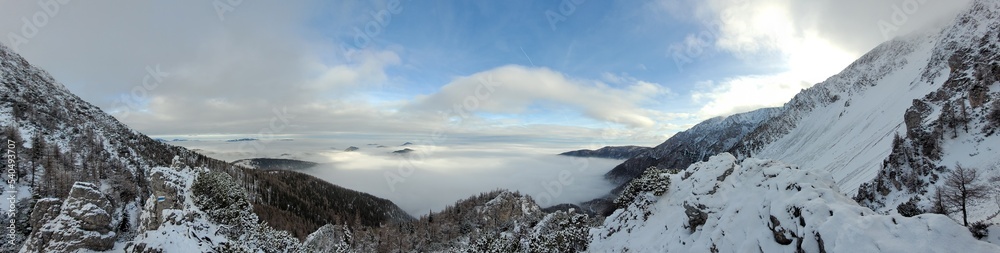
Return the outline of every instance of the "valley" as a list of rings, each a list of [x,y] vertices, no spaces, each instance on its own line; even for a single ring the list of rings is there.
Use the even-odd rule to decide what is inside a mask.
[[[260,57],[280,64],[310,62],[285,71],[242,69],[244,74],[268,74],[234,79],[223,71],[198,72],[212,65],[237,64],[236,55],[252,59],[257,49],[168,70],[182,79],[126,109],[101,107],[103,98],[136,94],[95,93],[88,82],[61,71],[58,79],[46,69],[64,69],[43,57],[29,59],[20,52],[21,44],[0,45],[0,136],[5,140],[5,168],[0,187],[10,204],[2,205],[0,252],[1000,252],[1000,1],[970,0],[957,13],[939,21],[919,21],[917,9],[935,4],[922,2],[904,10],[892,2],[893,15],[912,15],[916,22],[940,23],[880,41],[833,75],[813,84],[796,81],[802,88],[783,104],[742,103],[755,98],[732,99],[732,88],[746,96],[765,92],[763,86],[731,87],[756,77],[689,83],[685,76],[708,72],[698,61],[719,62],[716,54],[739,54],[743,51],[687,52],[685,64],[696,69],[663,79],[677,78],[688,85],[671,87],[642,80],[650,76],[605,71],[596,79],[570,75],[566,64],[539,59],[537,67],[529,54],[534,48],[490,41],[489,45],[507,52],[514,48],[530,67],[499,56],[490,70],[426,67],[428,54],[436,60],[461,58],[435,51],[405,50],[389,30],[415,22],[395,1],[385,11],[370,11],[365,45],[320,60]],[[782,38],[731,38],[726,26],[710,37],[686,37],[684,47],[720,49]],[[612,3],[561,3],[559,21],[568,30],[598,9],[582,9]],[[677,113],[664,109],[684,92],[701,107]],[[651,53],[622,50],[628,66],[646,71],[663,69],[630,62]],[[273,90],[284,75],[318,77]],[[446,69],[455,73],[417,77],[407,70]],[[393,89],[351,93],[362,88],[357,83],[388,85]],[[441,86],[397,85],[411,78]],[[235,26],[241,24],[237,6],[227,6]],[[706,9],[755,6],[754,3],[702,7]],[[260,89],[228,89],[226,85],[249,84]],[[747,74],[774,66],[743,66]],[[347,59],[349,63],[328,68],[323,63]],[[724,19],[750,14],[724,11]],[[677,8],[663,12],[679,18]],[[782,84],[782,92],[799,86]]]

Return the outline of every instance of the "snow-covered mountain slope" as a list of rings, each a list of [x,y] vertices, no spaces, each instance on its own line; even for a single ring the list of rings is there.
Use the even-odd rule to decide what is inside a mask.
[[[696,164],[677,174],[663,173],[669,177],[670,184],[664,195],[656,196],[648,192],[639,194],[626,208],[620,209],[607,218],[602,226],[591,230],[592,241],[588,249],[592,252],[911,252],[999,252],[1000,247],[976,240],[969,231],[945,216],[934,214],[905,217],[898,215],[881,215],[859,205],[839,192],[831,174],[826,171],[802,168],[777,161],[748,158],[741,162],[726,152]]]
[[[730,151],[738,156],[773,159],[830,172],[843,192],[854,197],[861,185],[873,181],[881,173],[895,177],[904,173],[890,173],[884,169],[906,152],[909,160],[920,163],[919,176],[930,177],[930,168],[951,167],[960,162],[991,170],[997,167],[1000,157],[977,154],[995,152],[996,141],[987,130],[998,94],[997,77],[1000,72],[997,61],[998,30],[1000,26],[1000,2],[981,0],[975,2],[949,26],[942,30],[895,39],[877,47],[840,73],[804,91],[780,108],[780,114],[752,132]],[[971,129],[954,131],[955,124]],[[895,135],[903,136],[898,145],[894,145]],[[918,147],[907,154],[904,147]],[[906,189],[919,194],[925,189]],[[954,125],[940,130],[945,123]],[[898,158],[889,158],[895,152]],[[945,137],[944,132],[955,135]]]
[[[747,134],[751,133],[776,116],[781,112],[780,108],[764,108],[749,112],[736,114],[725,117],[717,117],[706,120],[685,131],[676,134],[657,146],[641,152],[624,161],[605,174],[605,178],[619,185],[606,195],[580,204],[582,208],[588,212],[606,215],[611,213],[617,206],[612,202],[629,182],[640,175],[649,168],[670,169],[682,169],[696,162],[703,161],[713,155],[730,150],[741,143]]]
[[[902,116],[913,100],[933,91],[944,79],[936,80],[939,84],[921,82],[921,74],[927,64],[935,44],[932,36],[919,36],[889,42],[878,47],[842,72],[804,92],[786,105],[780,119],[798,116],[798,120],[790,120],[790,130],[766,145],[761,146],[758,151],[750,153],[752,157],[775,159],[802,166],[830,171],[843,191],[848,194],[853,194],[859,185],[872,179],[879,168],[883,159],[889,155],[894,134],[903,128]]]
[[[892,212],[903,202],[913,202],[922,212],[931,209],[931,200],[945,180],[939,180],[944,177],[959,164],[966,168],[977,169],[983,184],[988,180],[996,182],[1000,176],[1000,157],[996,156],[1000,149],[1000,93],[1000,29],[1000,3],[993,1],[977,1],[968,12],[958,17],[955,24],[943,31],[923,78],[927,80],[944,80],[937,89],[918,99],[913,100],[903,116],[904,127],[893,142],[891,153],[884,161],[875,179],[860,187],[856,200],[879,211]],[[1000,207],[994,199],[973,201],[969,211],[969,222],[983,221],[996,224]]]
[[[726,117],[716,117],[702,122],[685,131],[676,134],[656,147],[640,153],[622,163],[606,173],[605,177],[615,182],[622,184],[641,174],[646,169],[653,166],[664,169],[676,169],[685,168],[695,162],[703,161],[713,155],[729,150],[749,133],[776,115],[779,111],[774,108],[765,108],[749,112],[737,114]]]
[[[1000,115],[1000,1],[976,0],[948,26],[940,30],[911,35],[883,43],[838,74],[800,93],[782,107],[774,109],[727,150],[744,163],[735,167],[759,172],[730,175],[732,182],[719,172],[710,180],[688,179],[699,173],[698,165],[688,169],[684,176],[673,176],[672,192],[655,204],[652,198],[639,198],[639,204],[618,210],[606,220],[604,228],[591,231],[594,238],[591,249],[599,251],[722,251],[793,251],[801,247],[808,252],[836,249],[847,252],[894,251],[919,248],[934,252],[962,252],[962,247],[982,247],[967,236],[969,232],[944,216],[921,215],[903,219],[897,209],[907,203],[907,216],[931,212],[932,197],[958,163],[979,170],[980,183],[986,184],[1000,177]],[[995,223],[1000,217],[1000,200],[990,198],[969,203],[969,222]],[[786,189],[774,189],[772,162],[801,166],[779,186],[797,185],[794,195]],[[641,171],[679,154],[654,155],[647,152],[621,164]],[[704,227],[686,232],[674,230],[706,218]],[[923,241],[946,236],[950,244],[926,245]],[[963,216],[952,208],[946,211],[954,220]],[[968,248],[972,251],[998,251],[994,248]],[[817,215],[826,209],[842,214]],[[997,242],[996,235],[990,235],[988,241]],[[661,146],[653,150],[675,150]],[[721,195],[725,188],[733,193]],[[952,241],[968,242],[953,245]]]

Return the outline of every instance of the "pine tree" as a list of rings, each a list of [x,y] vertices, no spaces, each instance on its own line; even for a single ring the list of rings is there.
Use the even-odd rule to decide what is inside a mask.
[[[32,147],[29,151],[29,154],[31,162],[31,176],[30,185],[31,189],[35,189],[36,184],[35,182],[37,174],[38,161],[42,160],[44,156],[46,148],[46,144],[42,134],[38,133],[32,136],[31,142]]]

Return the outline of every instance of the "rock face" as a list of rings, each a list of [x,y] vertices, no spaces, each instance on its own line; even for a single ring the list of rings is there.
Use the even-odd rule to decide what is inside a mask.
[[[154,170],[150,177],[150,187],[152,194],[147,200],[144,208],[148,216],[144,216],[140,221],[145,230],[157,230],[164,220],[162,216],[164,209],[182,209],[184,200],[184,194],[180,191],[182,187],[177,181],[184,181],[177,178],[181,177],[177,169],[171,170],[164,170]]]
[[[37,231],[30,236],[21,251],[32,252],[68,252],[86,249],[98,251],[108,250],[113,247],[116,235],[112,230],[112,218],[109,212],[112,206],[107,197],[94,184],[82,182],[76,182],[66,199],[60,203],[57,199],[42,199],[35,205],[31,220],[32,227]]]

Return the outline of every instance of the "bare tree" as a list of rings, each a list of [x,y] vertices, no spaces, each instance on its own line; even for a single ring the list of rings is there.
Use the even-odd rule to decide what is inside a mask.
[[[945,180],[943,189],[944,201],[947,205],[958,209],[962,211],[963,221],[965,226],[969,226],[967,209],[970,202],[988,198],[991,188],[978,180],[979,174],[977,169],[973,168],[965,168],[956,163],[955,167]]]
[[[951,211],[947,205],[945,201],[944,194],[944,189],[939,186],[935,186],[935,193],[932,199],[932,206],[930,212],[932,213],[948,215]]]

